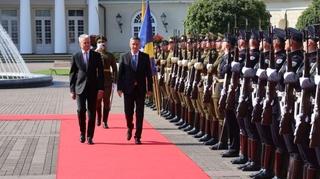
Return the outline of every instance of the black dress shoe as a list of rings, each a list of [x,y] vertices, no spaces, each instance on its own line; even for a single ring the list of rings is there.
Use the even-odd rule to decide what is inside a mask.
[[[248,160],[245,164],[241,165],[238,167],[237,168],[242,170],[242,169],[251,164],[251,161]]]
[[[187,134],[191,135],[195,135],[200,131],[198,129],[194,127],[192,130],[187,132]]]
[[[211,150],[224,150],[228,148],[227,144],[219,142],[210,147]]]
[[[220,141],[217,140],[219,139],[211,138],[207,141],[204,141],[203,144],[206,145],[211,145],[211,146],[216,144]]]
[[[200,139],[199,137],[199,142],[205,142],[210,140],[211,139],[210,135],[207,134],[203,135]]]
[[[142,144],[140,138],[135,138],[135,144],[139,144],[138,145]]]
[[[194,134],[194,138],[200,138],[204,136],[205,135],[206,135],[204,132],[200,131],[195,135]]]
[[[93,145],[94,144],[91,137],[89,137],[87,138],[87,142],[89,145]]]
[[[97,120],[97,126],[101,126],[101,120]]]
[[[227,151],[222,154],[222,157],[238,157],[239,156],[239,152],[240,151],[231,149]]]
[[[259,166],[261,165],[256,164],[258,163],[252,162],[251,163],[243,168],[242,167],[242,171],[259,171],[261,167]]]
[[[127,134],[127,140],[130,140],[132,137],[132,129],[128,129]]]
[[[107,123],[105,122],[103,122],[103,128],[105,129],[109,128]]]
[[[80,142],[83,143],[85,142],[85,136],[84,135],[80,135]]]
[[[241,154],[240,156],[233,160],[231,160],[231,163],[234,164],[245,164],[248,160],[249,159],[245,156]]]

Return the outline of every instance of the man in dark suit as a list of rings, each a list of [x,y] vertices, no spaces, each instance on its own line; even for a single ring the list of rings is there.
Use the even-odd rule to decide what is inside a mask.
[[[149,97],[152,92],[152,78],[150,62],[149,55],[140,51],[139,52],[140,44],[140,39],[136,37],[130,38],[130,47],[131,51],[127,53],[122,56],[119,65],[119,69],[117,85],[118,95],[121,97],[124,93],[124,99],[125,113],[127,124],[128,129],[127,134],[127,140],[130,140],[132,136],[132,129],[134,128],[133,119],[134,110],[134,106],[136,106],[136,130],[134,138],[136,144],[141,144],[141,138],[143,122],[144,114],[144,102],[146,93]]]
[[[69,77],[70,75],[70,92],[72,99],[76,99],[77,103],[77,110],[78,118],[80,129],[80,142],[83,143],[85,142],[86,125],[86,103],[88,108],[88,119],[87,136],[87,140],[88,144],[92,145],[93,143],[92,138],[93,140],[95,125],[95,118],[96,102],[97,98],[101,99],[104,93],[103,88],[104,83],[103,68],[102,62],[100,54],[90,49],[90,38],[87,34],[83,34],[79,36],[79,42],[81,50],[77,53],[73,55],[71,67]]]

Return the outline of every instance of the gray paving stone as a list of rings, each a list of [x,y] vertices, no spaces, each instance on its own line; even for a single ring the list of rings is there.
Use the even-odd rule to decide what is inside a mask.
[[[31,179],[48,179],[55,178],[59,138],[60,124],[60,120],[52,120],[46,121],[38,120],[36,121],[0,121],[0,176],[10,179],[22,178]],[[0,101],[0,114],[11,114],[15,115],[24,114],[76,114],[76,102],[70,99],[68,84],[68,77],[54,76],[54,85],[49,87],[39,88],[1,90],[0,95],[0,99],[6,99]],[[184,132],[177,129],[175,125],[156,115],[156,112],[146,108],[145,113],[145,117],[148,122],[174,144],[201,168],[212,178],[217,179],[223,179],[248,178],[249,173],[242,172],[236,169],[230,162],[231,159],[222,159],[220,156],[221,151],[211,151],[208,147],[201,144],[195,139]],[[8,150],[13,148],[21,150],[20,154],[16,153],[10,155],[19,155],[18,160],[12,162],[16,162],[15,168],[9,172],[11,176],[7,176],[6,171],[2,170],[3,165],[9,155]],[[115,92],[113,99],[111,113],[123,113],[123,99],[118,97]],[[25,140],[23,145],[21,140]]]

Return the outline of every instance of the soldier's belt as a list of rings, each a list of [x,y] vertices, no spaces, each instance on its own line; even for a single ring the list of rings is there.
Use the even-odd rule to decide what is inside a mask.
[[[104,72],[111,72],[111,70],[109,69],[104,69]]]
[[[224,79],[215,79],[216,82],[220,83],[224,83]]]

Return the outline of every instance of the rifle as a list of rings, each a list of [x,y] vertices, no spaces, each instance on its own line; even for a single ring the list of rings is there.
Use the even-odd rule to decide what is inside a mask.
[[[280,135],[288,134],[290,132],[291,128],[291,122],[294,118],[294,100],[295,102],[294,93],[294,88],[296,81],[297,80],[290,80],[291,77],[291,79],[295,79],[295,72],[293,71],[291,55],[290,48],[288,48],[286,52],[287,54],[287,71],[284,76],[286,76],[285,77],[284,81],[285,85],[284,104],[283,111],[280,122],[280,129],[279,131]],[[287,27],[286,29],[286,39],[289,39],[289,45],[290,43],[290,32],[289,34]]]
[[[219,107],[218,107],[220,112],[223,113],[225,112],[226,106],[227,93],[229,88],[231,77],[232,76],[231,69],[229,68],[227,68],[225,72],[223,85],[223,89],[222,89],[219,101]],[[229,67],[231,66],[232,58],[231,51],[231,47],[229,47],[227,63],[227,67]],[[225,67],[220,67],[223,68]]]
[[[237,108],[237,118],[241,118],[245,117],[248,111],[248,105],[251,94],[253,90],[251,86],[251,79],[255,76],[254,71],[252,67],[250,67],[250,50],[251,49],[247,48],[246,56],[245,65],[242,70],[243,72],[243,83],[241,87],[240,92],[239,104]]]
[[[198,97],[198,85],[201,79],[201,70],[203,69],[203,65],[201,56],[201,52],[200,45],[199,46],[197,58],[197,63],[194,64],[195,69],[196,71],[195,78],[193,82],[193,85],[191,95],[191,99],[197,99]]]
[[[175,87],[176,80],[177,76],[178,68],[178,63],[177,65],[179,58],[176,56],[172,58],[173,66],[173,68],[171,76],[170,87],[173,88]],[[181,49],[177,48],[176,55],[178,55],[178,51],[180,51],[181,54]]]
[[[210,50],[209,55],[209,62],[207,66],[207,82],[204,88],[204,92],[203,103],[208,104],[206,103],[210,103],[212,94],[213,75],[212,69],[212,65],[214,62],[214,60],[212,54],[212,50]]]
[[[255,100],[255,104],[253,108],[252,115],[252,122],[259,122],[261,121],[261,117],[263,110],[263,105],[264,99],[266,95],[267,76],[266,70],[265,59],[265,58],[262,52],[260,52],[259,57],[259,68],[256,74],[258,77],[257,98],[256,96]],[[260,31],[259,33],[261,41],[262,41],[262,48],[263,46],[263,40],[264,38],[263,31]]]
[[[162,50],[162,58],[160,62],[160,73],[159,86],[162,86],[160,87],[164,86],[165,82],[164,83],[165,77],[165,69],[166,63],[165,52],[166,51]]]
[[[274,103],[277,98],[277,91],[276,87],[279,79],[275,64],[275,58],[273,45],[273,41],[271,41],[271,48],[269,60],[269,67],[267,70],[268,79],[267,86],[266,99],[264,102],[263,106],[262,119],[261,121],[262,125],[271,125],[272,121],[272,107]],[[270,26],[269,31],[269,35],[273,40],[273,30],[272,26]]]
[[[315,104],[313,112],[311,119],[311,127],[310,136],[309,134],[310,141],[309,146],[311,147],[315,147],[320,146],[320,112],[319,114],[320,108],[320,59],[319,50],[317,50],[317,75],[315,75],[315,84],[317,85],[316,89]],[[319,32],[319,29],[316,30],[318,30],[318,34]],[[319,34],[316,35],[320,35],[320,34]],[[318,28],[320,27],[316,27]]]
[[[192,68],[190,73],[189,74],[189,78],[186,90],[185,91],[185,95],[189,97],[191,97],[192,89],[193,85],[192,87],[195,77],[195,71],[196,71],[194,66],[192,63]],[[197,48],[195,46],[193,49],[193,56],[192,60],[196,59],[197,52]]]
[[[233,61],[231,64],[231,73],[232,71],[231,80],[231,85],[229,91],[227,95],[226,102],[226,109],[231,110],[234,108],[235,108],[236,100],[236,92],[239,87],[240,83],[240,78],[241,66],[239,62],[239,52],[238,43],[235,44],[234,51],[235,53]],[[235,17],[235,34],[237,38],[239,36],[239,32],[237,28],[236,14]]]
[[[176,80],[174,88],[176,92],[178,92],[178,88],[179,88],[180,81],[182,70],[182,62],[183,58],[182,53],[182,49],[180,49],[180,52],[178,64],[178,74],[176,76]],[[185,52],[187,51],[185,48]]]
[[[311,125],[310,127],[309,120],[307,123],[307,121],[311,115],[312,111],[311,110],[312,107],[311,100],[312,91],[314,86],[310,78],[310,60],[308,56],[307,55],[309,51],[308,48],[308,44],[307,46],[307,50],[305,54],[304,52],[304,70],[303,77],[300,78],[300,85],[302,89],[302,93],[300,103],[300,112],[296,120],[296,125],[294,143],[298,144],[308,139],[308,133],[310,130]],[[304,32],[304,38],[307,42],[308,43],[308,33],[305,29]]]

